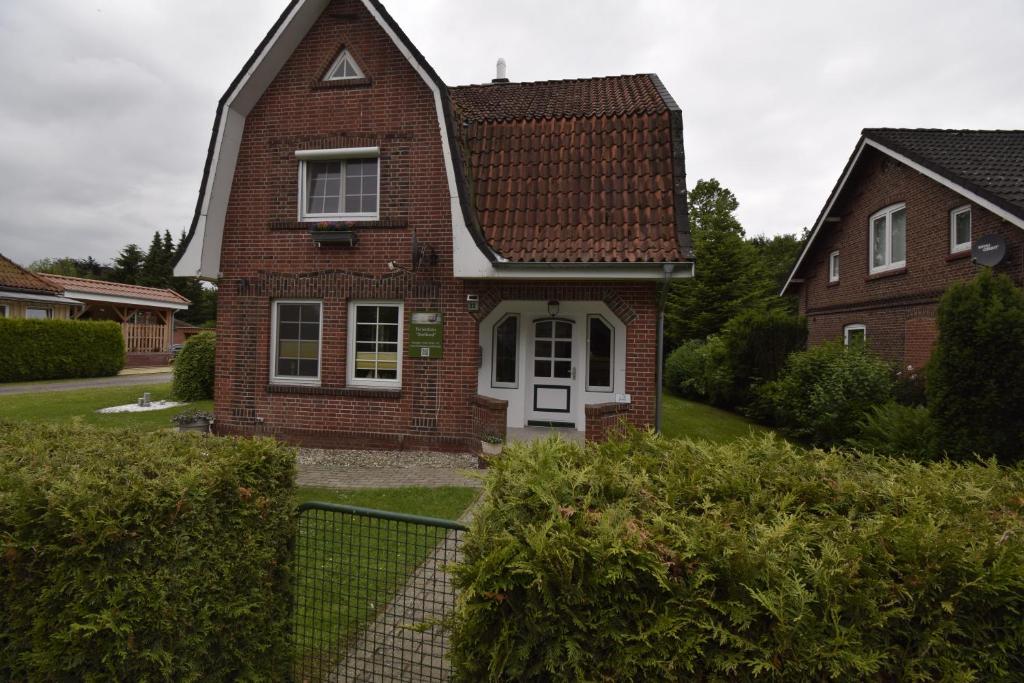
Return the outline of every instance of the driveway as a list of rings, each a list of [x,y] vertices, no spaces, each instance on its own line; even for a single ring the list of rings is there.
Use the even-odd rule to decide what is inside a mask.
[[[108,377],[84,379],[79,379],[0,385],[0,395],[55,392],[82,389],[168,383],[172,380],[172,372],[154,373],[123,375]]]

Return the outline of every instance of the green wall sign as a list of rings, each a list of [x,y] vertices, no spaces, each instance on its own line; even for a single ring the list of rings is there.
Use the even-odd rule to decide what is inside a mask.
[[[409,358],[442,358],[443,329],[442,314],[438,312],[422,311],[412,313],[411,317],[409,339]]]

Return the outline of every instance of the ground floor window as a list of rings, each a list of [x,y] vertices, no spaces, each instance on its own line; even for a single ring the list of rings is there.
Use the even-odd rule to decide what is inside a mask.
[[[519,324],[519,315],[511,314],[501,319],[494,327],[494,350],[492,386],[503,388],[516,388],[518,384],[517,367]]]
[[[29,307],[26,311],[26,318],[31,319],[44,320],[52,318],[52,309],[48,308],[43,308]]]
[[[318,301],[276,301],[273,306],[272,337],[272,380],[287,383],[318,383],[320,378],[320,369],[322,318],[322,303]]]
[[[403,305],[398,302],[352,302],[350,306],[348,331],[349,347],[348,382],[353,385],[376,386],[401,386],[401,357],[400,353],[402,334]]]
[[[7,305],[1,304],[0,305],[0,318],[4,318],[8,317],[9,314]]]
[[[612,392],[614,330],[600,315],[592,315],[588,317],[587,344],[587,391]]]
[[[862,345],[866,342],[866,326],[862,324],[852,324],[844,326],[844,342],[845,346]]]

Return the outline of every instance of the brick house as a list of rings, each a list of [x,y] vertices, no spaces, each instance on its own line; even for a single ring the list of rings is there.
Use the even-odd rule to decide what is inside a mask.
[[[597,439],[622,416],[639,426],[658,423],[663,292],[668,280],[693,276],[686,205],[681,111],[654,74],[515,84],[502,77],[483,85],[447,87],[377,0],[295,0],[290,4],[220,100],[194,221],[175,273],[219,281],[216,419],[222,434],[268,434],[307,445],[476,450],[480,437],[534,425],[564,427]]]
[[[82,306],[81,302],[64,296],[62,288],[49,282],[38,275],[22,267],[0,254],[0,318],[57,319],[67,319]]]
[[[971,279],[982,266],[975,261],[979,247],[991,243],[1005,243],[1005,258],[994,268],[1012,277],[1019,286],[1024,278],[1024,131],[931,130],[927,129],[865,129],[839,180],[819,216],[782,293],[798,296],[800,313],[808,317],[810,346],[829,340],[861,340],[884,357],[898,363],[922,368],[931,356],[937,333],[935,319],[939,298],[951,283]]]

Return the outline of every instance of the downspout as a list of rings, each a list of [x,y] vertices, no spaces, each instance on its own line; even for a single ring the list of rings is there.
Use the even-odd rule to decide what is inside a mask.
[[[671,275],[675,267],[672,263],[663,263],[664,277],[663,286],[658,306],[658,318],[656,340],[657,354],[656,377],[656,401],[655,430],[660,433],[662,420],[662,404],[664,353],[664,316]]]

